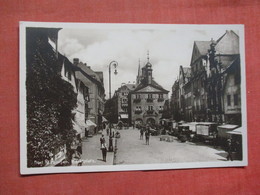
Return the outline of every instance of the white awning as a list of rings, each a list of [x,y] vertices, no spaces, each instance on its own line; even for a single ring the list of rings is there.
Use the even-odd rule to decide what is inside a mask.
[[[242,135],[242,128],[238,128],[232,131],[226,132],[230,134]]]
[[[82,129],[81,128],[76,122],[72,120],[73,128],[73,129],[77,131],[78,134],[81,134],[82,133]]]
[[[128,114],[122,114],[120,115],[121,119],[127,119],[128,118]]]
[[[91,120],[87,120],[86,123],[86,127],[96,126],[94,127],[98,126],[93,122]]]
[[[231,130],[236,128],[239,126],[237,125],[226,124],[224,125],[218,126],[218,130],[219,128],[224,129]]]

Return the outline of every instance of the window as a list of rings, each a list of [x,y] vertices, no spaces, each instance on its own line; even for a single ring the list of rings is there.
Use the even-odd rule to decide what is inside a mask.
[[[234,105],[237,106],[238,104],[238,94],[234,94]]]
[[[136,94],[136,99],[140,99],[141,98],[140,94]]]
[[[148,110],[152,111],[153,110],[153,106],[148,106]]]
[[[163,99],[161,98],[163,98],[163,94],[159,94],[159,98]]]
[[[148,94],[148,99],[152,99],[153,98],[153,94]]]
[[[231,106],[231,95],[227,95],[227,105],[230,106]]]
[[[138,111],[141,111],[141,106],[136,106],[136,110]]]

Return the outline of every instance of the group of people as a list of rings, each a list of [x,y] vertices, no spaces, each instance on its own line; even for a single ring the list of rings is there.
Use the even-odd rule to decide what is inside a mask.
[[[106,162],[106,158],[108,149],[107,146],[106,141],[103,133],[100,138],[100,146],[102,153],[103,161]],[[110,137],[111,139],[109,139],[109,142],[113,141],[112,140],[112,137],[119,138],[120,138],[120,133],[117,131],[114,135],[114,131]],[[109,143],[109,147],[109,151],[113,150],[113,144],[111,143]],[[109,135],[109,133],[106,134]],[[107,131],[106,128],[105,130]]]
[[[149,126],[145,127],[141,127],[140,130],[140,140],[143,140],[143,135],[145,135],[146,145],[149,145],[150,134],[150,130]]]

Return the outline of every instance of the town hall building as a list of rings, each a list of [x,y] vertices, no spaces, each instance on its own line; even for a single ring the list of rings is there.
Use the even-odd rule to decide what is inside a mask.
[[[152,74],[153,68],[152,70],[152,65],[149,61],[149,56],[148,60],[145,66],[140,70],[140,62],[139,64],[138,73],[136,81],[136,85],[135,89],[130,92],[129,97],[130,108],[129,112],[132,124],[159,124],[163,112],[163,108],[166,100],[168,100],[168,91],[158,84],[153,78]]]

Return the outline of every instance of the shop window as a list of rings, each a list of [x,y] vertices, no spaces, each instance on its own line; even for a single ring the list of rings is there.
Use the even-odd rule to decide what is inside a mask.
[[[238,100],[238,94],[234,94],[234,105],[237,106],[239,101]]]
[[[231,95],[227,95],[227,105],[230,106],[231,106]]]

